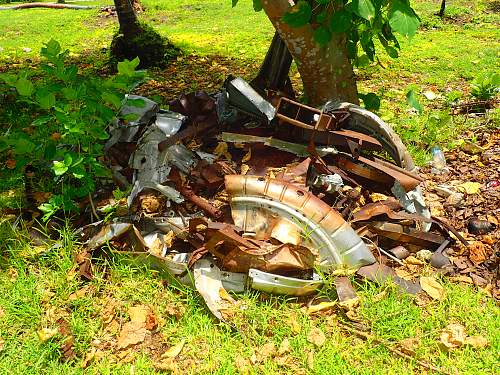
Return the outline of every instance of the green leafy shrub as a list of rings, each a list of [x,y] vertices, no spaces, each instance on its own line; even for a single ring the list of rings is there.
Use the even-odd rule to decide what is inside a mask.
[[[31,70],[24,70],[14,74],[0,74],[0,101],[5,102],[2,106],[4,119],[8,119],[8,127],[0,137],[0,152],[8,168],[22,171],[28,166],[36,171],[37,175],[48,183],[47,188],[54,193],[49,202],[40,206],[46,220],[60,210],[78,212],[77,201],[93,192],[100,177],[110,177],[109,171],[102,165],[103,143],[108,137],[106,130],[107,126],[126,99],[125,95],[144,78],[144,72],[134,70],[139,65],[139,60],[118,62],[118,74],[107,78],[82,74],[76,65],[67,63],[68,51],[63,51],[58,41],[50,40],[41,51],[42,60],[41,73]]]
[[[471,90],[470,92],[472,96],[479,100],[488,100],[493,98],[497,95],[500,90],[500,73],[486,73],[477,77],[472,81],[471,86]]]

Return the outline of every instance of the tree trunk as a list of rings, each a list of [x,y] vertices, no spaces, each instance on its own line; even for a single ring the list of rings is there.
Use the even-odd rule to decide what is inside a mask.
[[[348,57],[345,34],[333,34],[332,39],[326,47],[320,47],[315,41],[313,36],[314,30],[310,24],[299,28],[294,28],[282,22],[282,17],[290,8],[289,0],[262,0],[263,9],[287,46],[295,61],[302,79],[307,99],[311,105],[319,105],[331,99],[359,104],[357,93],[356,81],[351,62]]]
[[[439,13],[438,14],[439,17],[442,18],[444,17],[444,15],[446,4],[446,0],[442,0],[442,1]]]
[[[120,33],[124,35],[127,39],[137,35],[140,31],[140,29],[137,18],[136,14],[133,7],[132,0],[114,0],[114,2],[118,18],[119,24],[119,29]]]

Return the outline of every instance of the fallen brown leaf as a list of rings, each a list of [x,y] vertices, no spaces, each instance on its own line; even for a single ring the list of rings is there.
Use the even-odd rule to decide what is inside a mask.
[[[146,320],[149,313],[150,315],[150,309],[148,306],[144,305],[136,305],[136,306],[129,307],[128,312],[130,319],[131,322],[142,323],[146,324]]]
[[[269,342],[257,348],[257,362],[262,362],[268,359],[273,356],[276,352],[276,348],[274,343],[273,342]]]
[[[464,344],[466,339],[466,333],[465,328],[463,325],[456,323],[451,323],[441,332],[440,337],[440,342],[444,350],[450,350],[458,348]]]
[[[186,343],[186,339],[182,339],[180,342],[170,348],[161,355],[161,358],[164,359],[169,358],[173,359],[177,357],[182,351]]]
[[[326,337],[322,330],[316,327],[313,327],[310,331],[307,337],[308,341],[313,344],[317,347],[319,347],[323,346],[326,341]]]
[[[420,284],[423,290],[430,296],[434,299],[437,300],[443,300],[446,296],[444,288],[439,283],[435,278],[422,276],[420,279]]]
[[[397,344],[402,352],[411,356],[415,356],[415,349],[419,346],[420,342],[420,340],[416,338],[407,338],[402,340]]]
[[[250,373],[251,365],[250,360],[242,357],[243,356],[236,356],[235,361],[236,368],[237,368],[239,373],[241,374],[245,374],[245,375]]]
[[[291,352],[291,348],[289,339],[287,338],[285,338],[281,343],[279,348],[278,351],[278,355],[282,356],[281,355]]]
[[[131,321],[124,324],[120,333],[120,335],[117,341],[118,349],[124,349],[130,346],[138,344],[144,341],[149,331],[145,327],[144,322]]]
[[[87,368],[89,364],[94,358],[96,354],[97,348],[93,347],[91,349],[86,355],[81,364],[81,368],[85,369],[86,368]]]
[[[483,242],[479,241],[472,241],[474,242],[469,242],[469,248],[468,246],[469,254],[469,259],[475,264],[479,264],[485,261],[487,258],[486,248]]]
[[[489,341],[485,338],[481,336],[472,336],[466,338],[465,343],[467,345],[469,345],[476,349],[481,349],[486,347],[489,345]]]
[[[248,151],[246,154],[245,154],[241,161],[242,163],[246,163],[247,162],[251,159],[252,155],[252,151],[250,147]]]

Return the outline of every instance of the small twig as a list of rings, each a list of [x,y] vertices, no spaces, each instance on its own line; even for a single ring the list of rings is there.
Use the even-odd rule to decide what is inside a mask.
[[[449,373],[442,370],[424,361],[416,359],[416,358],[401,351],[395,348],[388,342],[386,340],[380,339],[374,336],[359,330],[343,322],[339,321],[338,322],[339,327],[352,334],[354,334],[363,339],[368,341],[369,340],[378,345],[382,345],[383,346],[392,353],[403,358],[408,360],[413,361],[422,367],[435,372],[448,375]]]
[[[100,218],[97,213],[95,208],[94,203],[90,192],[88,195],[90,204],[91,206],[91,211],[94,216],[98,222],[100,219]]]

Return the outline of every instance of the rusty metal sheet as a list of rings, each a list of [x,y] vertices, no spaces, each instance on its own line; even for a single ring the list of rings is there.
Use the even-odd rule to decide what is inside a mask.
[[[382,284],[392,281],[397,285],[404,291],[411,294],[416,294],[422,291],[419,283],[405,280],[397,276],[396,272],[391,268],[385,265],[381,264],[377,262],[371,265],[361,267],[357,270],[356,274],[366,279],[377,283]]]
[[[279,274],[284,274],[288,272],[304,271],[313,269],[317,255],[314,251],[304,247],[290,244],[275,245],[265,242],[241,237],[230,225],[214,226],[209,223],[205,234],[206,242],[204,247],[219,259],[222,263],[223,269],[232,272],[239,272],[246,273],[250,268],[254,268],[267,272],[273,272]]]
[[[445,239],[443,236],[436,234],[427,232],[412,230],[410,228],[409,232],[401,232],[397,230],[386,230],[384,226],[380,228],[373,225],[369,225],[369,230],[381,236],[390,239],[397,242],[401,244],[412,244],[424,248],[432,250],[432,249],[436,249],[442,244]]]

